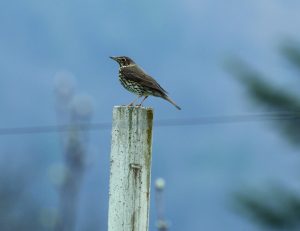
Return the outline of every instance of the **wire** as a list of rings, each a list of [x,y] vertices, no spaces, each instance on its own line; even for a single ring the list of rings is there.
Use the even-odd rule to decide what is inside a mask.
[[[192,118],[180,119],[166,119],[158,120],[154,121],[154,126],[160,127],[175,126],[190,126],[199,125],[222,124],[227,124],[249,122],[257,122],[268,121],[281,120],[285,121],[298,120],[300,119],[300,113],[282,112],[284,113],[269,113],[251,114],[229,115],[212,116]],[[85,130],[89,131],[111,129],[111,122],[103,122],[101,123],[72,124],[58,125],[37,126],[25,127],[0,128],[0,135],[15,135],[24,134],[45,133],[49,133],[66,132],[74,128],[78,130]]]
[[[0,128],[0,135],[7,135],[22,134],[43,133],[65,132],[70,130],[76,127],[76,129],[81,130],[102,130],[107,129],[111,127],[111,123],[90,123],[88,124],[79,124],[73,125],[75,124],[65,125],[51,125],[45,126],[25,127],[5,128]]]
[[[198,125],[219,124],[233,123],[250,122],[270,121],[275,120],[295,120],[300,119],[300,115],[293,114],[289,113],[276,113],[278,114],[270,113],[267,113],[263,114],[255,114],[233,115],[225,115],[217,116],[201,117],[197,118],[179,119],[159,120],[156,125],[161,126],[187,126]]]

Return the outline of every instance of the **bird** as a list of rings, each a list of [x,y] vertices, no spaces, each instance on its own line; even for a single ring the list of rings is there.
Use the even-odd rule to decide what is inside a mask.
[[[153,78],[149,75],[130,58],[126,56],[111,56],[110,58],[117,62],[119,65],[119,80],[122,86],[129,91],[137,95],[137,98],[133,101],[127,106],[134,106],[134,104],[139,98],[144,97],[140,103],[135,106],[142,106],[142,104],[149,96],[153,96],[162,98],[174,105],[177,109],[182,110],[167,94],[169,93],[165,89],[161,87],[159,83]]]

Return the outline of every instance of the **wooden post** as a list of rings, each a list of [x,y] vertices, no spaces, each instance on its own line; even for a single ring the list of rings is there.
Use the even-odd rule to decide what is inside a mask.
[[[108,231],[148,231],[149,221],[150,193],[151,164],[152,146],[152,136],[153,110],[150,108],[121,106],[115,106],[113,112],[112,138],[111,151],[110,186],[109,193],[109,204],[108,227]]]

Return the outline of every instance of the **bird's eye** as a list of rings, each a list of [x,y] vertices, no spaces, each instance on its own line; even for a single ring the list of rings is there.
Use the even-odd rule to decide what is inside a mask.
[[[124,58],[122,58],[122,62],[125,63],[126,61],[126,59]]]

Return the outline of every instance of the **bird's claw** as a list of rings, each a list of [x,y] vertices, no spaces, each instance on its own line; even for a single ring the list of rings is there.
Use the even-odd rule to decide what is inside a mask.
[[[133,105],[135,104],[131,103],[126,106],[128,107],[141,107],[142,105],[143,104],[139,104]]]

